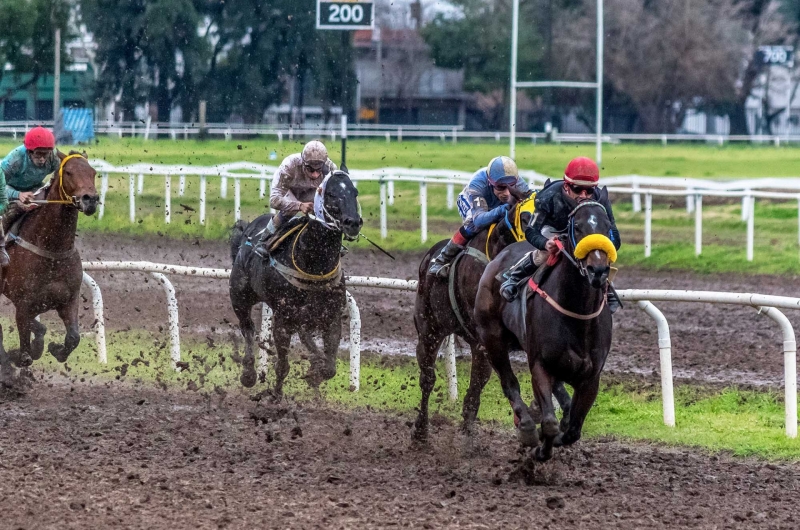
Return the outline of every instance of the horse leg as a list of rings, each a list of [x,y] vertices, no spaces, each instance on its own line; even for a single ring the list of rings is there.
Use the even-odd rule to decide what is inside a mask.
[[[15,318],[19,336],[19,350],[17,360],[17,365],[21,367],[26,367],[32,365],[33,361],[31,354],[31,323],[34,319],[32,314],[28,310],[27,306],[16,307]]]
[[[421,399],[417,417],[412,435],[413,439],[422,443],[427,443],[429,431],[429,399],[436,382],[435,363],[439,349],[444,338],[440,333],[434,333],[428,330],[424,325],[418,333],[418,342],[416,350],[416,356],[420,372],[419,382],[421,391]]]
[[[323,366],[318,370],[323,382],[332,379],[336,373],[336,360],[339,347],[341,340],[342,327],[340,319],[336,318],[331,320],[327,328],[323,330],[322,338],[323,342]]]
[[[569,421],[569,425],[565,432],[556,439],[557,445],[570,445],[578,441],[581,436],[584,421],[589,411],[593,405],[598,394],[600,378],[598,374],[595,378],[591,379],[576,387],[575,387]]]
[[[33,341],[32,341],[30,354],[33,360],[39,360],[44,350],[44,338],[47,330],[46,326],[34,318],[30,322],[33,334]]]
[[[80,342],[80,336],[78,322],[78,300],[77,298],[68,304],[58,308],[57,312],[65,326],[66,333],[63,345],[51,342],[48,346],[48,351],[55,357],[58,362],[64,363]],[[30,322],[36,322],[32,317]]]
[[[472,358],[470,380],[469,386],[464,399],[462,413],[463,422],[462,425],[462,432],[472,434],[480,406],[481,394],[486,384],[491,376],[491,368],[485,351],[476,344],[471,343],[470,346]]]
[[[562,381],[557,381],[554,386],[553,393],[562,411],[562,418],[559,425],[562,432],[565,432],[569,424],[569,420],[571,411],[571,406],[572,400]]]
[[[519,382],[513,371],[507,349],[503,344],[507,343],[501,338],[491,341],[483,340],[487,346],[497,344],[498,348],[487,348],[489,361],[499,377],[504,395],[509,400],[514,416],[514,422],[518,429],[518,435],[520,443],[523,447],[536,447],[539,443],[535,422],[530,414],[529,408],[522,399]]]
[[[534,454],[537,460],[542,461],[549,460],[552,456],[552,450],[555,437],[560,434],[558,421],[556,420],[552,396],[554,389],[554,380],[544,369],[539,362],[532,363],[531,370],[532,384],[536,400],[542,415],[541,428],[543,441],[543,445],[537,448]]]
[[[0,386],[8,386],[10,387],[14,385],[15,377],[15,371],[11,361],[11,358],[3,346],[3,333],[2,326],[0,326]]]
[[[275,392],[276,397],[282,396],[284,382],[289,372],[289,368],[288,355],[291,338],[291,333],[288,331],[285,323],[276,318],[274,323],[273,332],[273,339],[277,357],[275,368],[276,379]]]
[[[245,387],[250,388],[255,385],[257,378],[257,374],[255,368],[254,345],[255,325],[251,317],[251,311],[254,304],[248,299],[237,299],[233,305],[233,309],[239,321],[240,329],[244,339],[245,347],[245,354],[242,360],[242,372],[240,376],[240,382]]]

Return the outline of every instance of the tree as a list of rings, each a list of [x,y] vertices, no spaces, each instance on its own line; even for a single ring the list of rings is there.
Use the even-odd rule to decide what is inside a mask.
[[[55,47],[54,34],[56,28],[61,29],[62,43],[68,38],[67,23],[69,16],[69,6],[62,0],[0,0],[0,25],[3,29],[3,36],[0,40],[0,65],[12,64],[14,74],[24,74],[16,77],[14,85],[0,95],[0,101],[8,100],[16,92],[35,85],[42,74],[53,72]],[[0,82],[8,72],[0,67]],[[67,55],[62,51],[61,64],[66,64]]]
[[[497,107],[501,110],[490,119],[489,127],[498,128],[503,126],[510,79],[510,64],[512,5],[511,0],[454,0],[453,4],[462,10],[459,15],[439,14],[420,31],[431,49],[431,55],[436,65],[441,67],[464,69],[464,88],[468,91],[476,91],[488,94],[496,91],[502,104]],[[541,8],[541,0],[522,2],[520,8],[520,20],[518,66],[518,78],[527,80],[540,79],[544,71],[542,39],[538,32],[538,26],[526,22],[541,19],[537,14]]]
[[[128,119],[133,118],[135,106],[152,100],[156,102],[159,120],[168,119],[170,110],[178,104],[185,108],[194,108],[197,99],[195,89],[196,79],[204,73],[208,44],[196,32],[202,17],[191,0],[82,0],[81,9],[82,17],[98,46],[97,53],[99,67],[96,90],[99,99],[109,101],[119,97],[120,108]]]

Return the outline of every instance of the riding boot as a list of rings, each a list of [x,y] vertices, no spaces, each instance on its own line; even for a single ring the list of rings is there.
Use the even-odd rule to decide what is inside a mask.
[[[266,228],[262,232],[260,236],[258,241],[254,247],[254,252],[261,257],[265,259],[268,257],[269,251],[265,243],[268,240],[274,235],[277,229],[273,221],[274,218],[271,218]]]
[[[0,269],[5,269],[9,265],[10,261],[9,257],[6,250],[6,240],[5,231],[3,227],[2,219],[0,219]]]
[[[465,249],[465,246],[457,244],[452,240],[450,240],[436,257],[431,261],[431,265],[428,271],[428,274],[437,276],[441,278],[446,278],[448,274],[450,264],[457,255]]]
[[[607,304],[613,316],[613,314],[618,310],[623,307],[618,295],[611,282],[610,281],[608,285],[607,296]]]
[[[529,252],[505,273],[506,281],[501,284],[500,293],[506,301],[511,302],[518,296],[519,290],[519,286],[533,274],[537,268],[533,261],[533,253]]]

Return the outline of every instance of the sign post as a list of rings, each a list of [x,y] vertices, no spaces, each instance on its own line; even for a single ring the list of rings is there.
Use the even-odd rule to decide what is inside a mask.
[[[323,30],[349,30],[374,29],[374,0],[317,0],[316,21],[316,29]],[[343,94],[341,124],[341,143],[342,153],[341,157],[342,167],[346,164],[347,118],[344,101],[346,97],[344,88],[346,80],[343,75]],[[343,34],[343,42],[346,42],[347,35]]]
[[[373,0],[317,0],[317,8],[316,29],[331,30],[347,30],[374,29],[374,5]]]

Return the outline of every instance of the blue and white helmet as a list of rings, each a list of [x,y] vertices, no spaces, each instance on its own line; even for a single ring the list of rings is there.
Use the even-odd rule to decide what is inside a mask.
[[[513,186],[517,181],[519,174],[517,166],[511,158],[504,156],[498,156],[491,160],[487,167],[487,175],[490,186],[500,185]]]

